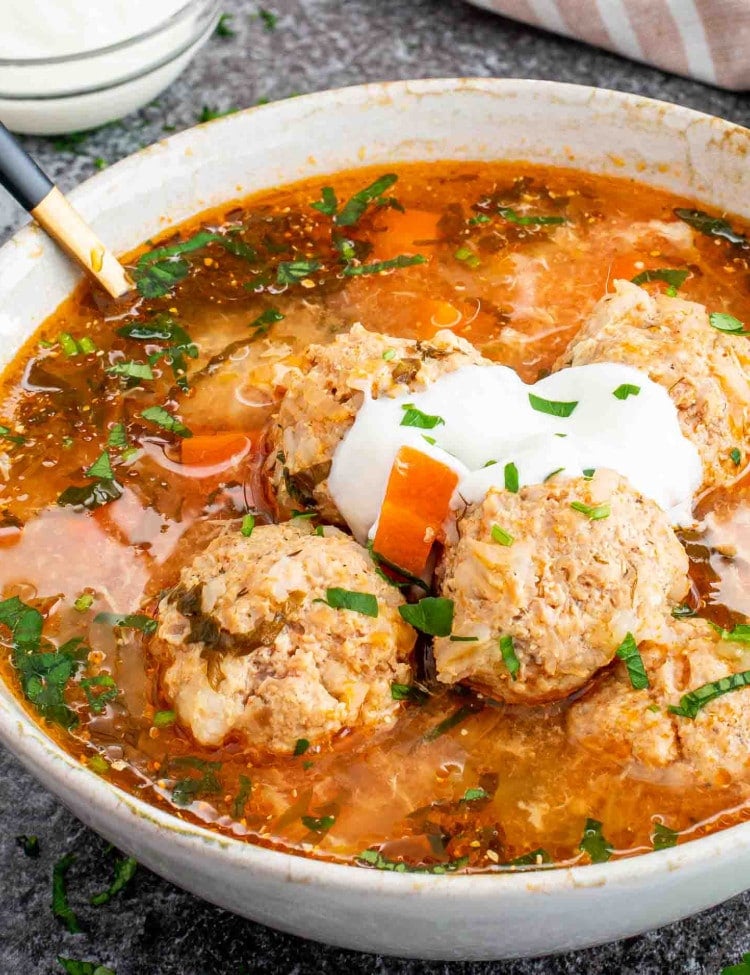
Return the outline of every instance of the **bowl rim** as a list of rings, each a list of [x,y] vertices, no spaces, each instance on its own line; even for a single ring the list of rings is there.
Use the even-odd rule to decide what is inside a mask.
[[[750,847],[750,822],[741,823],[671,848],[598,864],[588,864],[554,868],[460,874],[398,873],[313,858],[260,845],[186,821],[127,792],[82,765],[60,747],[33,718],[11,690],[9,702],[0,697],[0,741],[52,792],[65,791],[55,780],[64,779],[82,798],[82,805],[100,812],[95,829],[106,836],[110,820],[138,820],[136,833],[142,831],[163,842],[167,833],[169,842],[194,853],[196,845],[208,857],[230,857],[238,865],[261,874],[295,882],[313,882],[327,889],[381,891],[396,896],[411,892],[438,898],[484,899],[491,894],[552,894],[612,884],[636,887],[658,875],[693,868],[721,855]],[[233,126],[253,112],[295,116],[300,106],[332,111],[340,104],[416,95],[446,96],[465,89],[490,93],[517,90],[547,92],[552,100],[564,93],[608,97],[621,110],[646,107],[689,123],[703,120],[726,132],[740,132],[750,141],[750,129],[692,108],[613,89],[534,79],[459,77],[376,82],[321,91],[249,108],[188,128],[130,155],[84,181],[69,196],[79,205],[93,192],[106,191],[108,183],[126,172],[136,170],[144,157],[155,149],[178,156],[191,147],[192,132],[206,125]],[[10,237],[0,250],[0,268],[28,248],[12,246],[32,243],[36,229],[29,224]]]
[[[212,8],[218,9],[220,0],[184,0],[184,4],[168,17],[161,20],[150,28],[116,42],[106,45],[75,53],[45,57],[15,58],[0,57],[0,68],[25,68],[57,66],[61,67],[120,52],[152,38],[188,19],[193,16],[200,15]],[[202,33],[202,26],[200,31],[196,32],[193,39]]]

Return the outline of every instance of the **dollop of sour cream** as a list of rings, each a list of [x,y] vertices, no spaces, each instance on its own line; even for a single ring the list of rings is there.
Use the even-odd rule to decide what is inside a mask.
[[[595,468],[610,468],[626,478],[637,491],[656,502],[676,525],[691,524],[692,499],[702,480],[702,466],[696,447],[682,435],[675,407],[666,390],[632,367],[620,364],[598,363],[561,370],[529,386],[506,366],[465,366],[436,380],[428,389],[396,398],[383,396],[375,400],[368,392],[353,425],[335,451],[328,484],[333,500],[359,542],[373,536],[393,463],[400,447],[408,445],[455,469],[460,479],[451,505],[456,508],[482,500],[491,487],[505,488],[507,464],[515,466],[520,486],[542,483],[552,475],[575,478]],[[434,425],[428,428],[402,425],[409,406],[421,412]]]

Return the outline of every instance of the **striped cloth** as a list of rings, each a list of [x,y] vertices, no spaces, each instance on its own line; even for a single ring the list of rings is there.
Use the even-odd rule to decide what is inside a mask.
[[[553,32],[580,39],[628,57],[654,65],[671,72],[695,78],[717,86],[737,90],[750,89],[750,0],[469,0],[476,5]]]

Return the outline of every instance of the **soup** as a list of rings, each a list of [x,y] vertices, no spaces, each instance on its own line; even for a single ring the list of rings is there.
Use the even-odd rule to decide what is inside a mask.
[[[280,189],[207,213],[129,258],[137,290],[117,302],[84,285],[47,320],[6,371],[0,392],[0,628],[3,677],[49,734],[88,768],[139,798],[234,839],[376,869],[442,872],[546,868],[630,856],[688,840],[747,819],[747,769],[739,753],[750,732],[750,699],[743,695],[747,564],[746,443],[731,416],[744,408],[744,322],[750,321],[747,238],[741,221],[697,211],[692,203],[628,181],[524,164],[442,163],[396,166],[392,174],[363,169]],[[677,357],[653,364],[634,339],[642,334],[678,340],[683,370],[723,369],[720,382],[682,396],[668,374]],[[458,395],[479,403],[481,418],[447,449]],[[279,610],[257,610],[277,598],[279,559],[296,566]],[[480,462],[463,454],[484,437],[494,445]],[[373,517],[358,502],[375,483]],[[638,472],[620,469],[641,446]],[[629,450],[611,453],[607,430]],[[595,420],[623,407],[612,427]],[[590,381],[605,391],[587,402]]]

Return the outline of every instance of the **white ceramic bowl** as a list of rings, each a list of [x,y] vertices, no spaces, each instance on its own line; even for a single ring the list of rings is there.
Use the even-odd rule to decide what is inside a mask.
[[[57,57],[12,59],[0,58],[0,116],[7,127],[16,132],[39,135],[50,135],[90,129],[126,115],[151,101],[181,73],[216,27],[220,14],[220,0],[186,0],[180,9],[147,31],[102,48]]]
[[[239,113],[183,133],[110,167],[70,195],[74,202],[116,251],[123,251],[208,207],[259,189],[348,167],[432,159],[524,159],[625,176],[696,197],[715,208],[750,214],[750,132],[696,112],[620,93],[546,82],[478,79],[419,81],[365,86],[307,96]],[[150,868],[199,895],[237,913],[297,934],[352,948],[405,956],[448,959],[484,959],[562,951],[633,935],[709,907],[745,889],[750,879],[750,823],[672,849],[618,862],[535,873],[468,876],[403,875],[317,862],[229,840],[178,820],[127,795],[84,768],[54,745],[0,685],[0,739],[82,820]],[[40,230],[26,227],[0,251],[0,362],[1,366],[69,292],[79,276]]]

